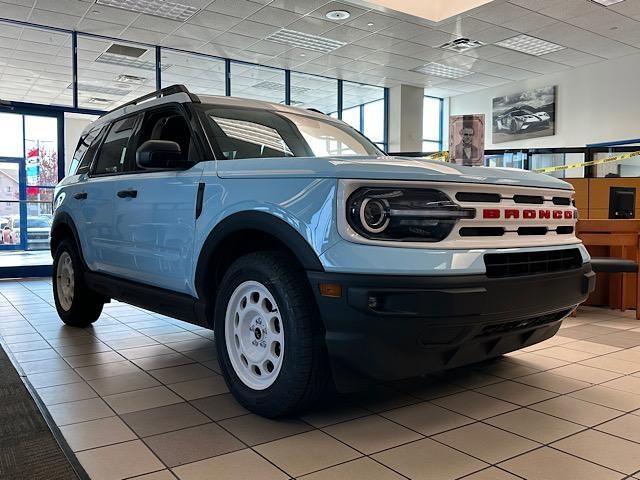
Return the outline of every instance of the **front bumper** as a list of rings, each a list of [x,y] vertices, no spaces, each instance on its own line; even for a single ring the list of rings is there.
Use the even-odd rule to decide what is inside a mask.
[[[565,317],[594,290],[595,276],[588,262],[580,268],[562,272],[502,278],[489,278],[485,275],[434,276],[390,276],[307,272],[326,331],[326,342],[337,387],[341,392],[359,388],[364,380],[387,381],[424,375],[429,372],[452,368],[493,357],[537,343],[554,335]],[[320,283],[341,284],[343,295],[339,298],[322,296],[319,291]]]

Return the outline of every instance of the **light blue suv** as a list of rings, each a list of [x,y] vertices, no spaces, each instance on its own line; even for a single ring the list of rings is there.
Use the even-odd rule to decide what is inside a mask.
[[[230,390],[245,407],[264,416],[278,416],[309,407],[332,384],[340,391],[353,390],[370,381],[398,380],[483,360],[539,342],[556,334],[562,320],[593,290],[594,278],[586,251],[574,234],[576,212],[570,184],[548,176],[517,170],[461,167],[442,162],[389,157],[349,125],[317,112],[275,104],[225,97],[197,97],[182,86],[172,86],[116,109],[91,124],[82,134],[69,173],[55,191],[51,248],[54,259],[53,287],[58,314],[66,324],[85,328],[98,319],[104,303],[113,298],[215,330],[218,359]]]

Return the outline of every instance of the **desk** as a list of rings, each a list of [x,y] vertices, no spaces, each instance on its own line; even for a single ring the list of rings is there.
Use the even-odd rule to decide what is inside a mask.
[[[578,220],[576,228],[576,234],[583,242],[592,256],[614,257],[630,259],[640,263],[640,220],[594,220]],[[640,319],[640,309],[638,305],[640,301],[640,283],[638,274],[626,274],[599,274],[595,292],[589,298],[588,303],[607,303],[613,308],[636,308],[636,318]],[[620,276],[620,282],[613,282],[613,275]]]

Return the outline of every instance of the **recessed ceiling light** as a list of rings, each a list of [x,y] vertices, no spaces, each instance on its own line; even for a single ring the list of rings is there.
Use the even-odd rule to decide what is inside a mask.
[[[345,42],[339,41],[324,37],[309,34],[297,31],[282,28],[269,36],[265,39],[278,43],[292,46],[304,49],[328,53],[345,45]]]
[[[604,6],[608,6],[616,4],[621,2],[625,0],[591,0],[595,3],[597,3]]]
[[[373,22],[369,22],[368,21],[367,26],[371,27],[375,25]]]
[[[167,18],[184,22],[200,10],[199,8],[166,0],[96,0],[96,3],[99,4],[136,12]]]
[[[351,13],[345,10],[333,10],[326,13],[326,18],[327,18],[331,20],[344,20],[349,18]]]
[[[446,43],[440,46],[439,48],[456,52],[460,53],[485,45],[481,42],[476,40],[471,40],[467,38],[459,38],[452,41]]]
[[[534,37],[522,34],[517,36],[506,39],[496,43],[495,45],[531,55],[538,56],[565,49],[566,47]]]
[[[301,57],[306,57],[306,54],[305,53],[301,53],[300,56]]]
[[[412,69],[412,71],[438,77],[450,79],[457,79],[471,74],[472,72],[468,69],[451,66],[434,62],[427,63],[428,64]]]

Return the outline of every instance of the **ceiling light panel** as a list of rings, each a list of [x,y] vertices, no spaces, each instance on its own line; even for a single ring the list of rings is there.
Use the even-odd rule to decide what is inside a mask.
[[[474,73],[467,69],[433,62],[432,62],[425,65],[412,69],[412,71],[441,78],[454,79],[460,78]]]
[[[331,52],[345,45],[347,43],[336,40],[292,30],[282,28],[269,36],[265,39],[273,42],[309,50],[327,53]]]
[[[496,43],[495,45],[513,50],[530,55],[539,56],[565,49],[566,47],[534,37],[522,34],[517,36],[506,39]]]
[[[197,13],[200,9],[189,5],[163,0],[96,0],[97,4],[109,6],[126,10],[147,14],[184,22]]]

